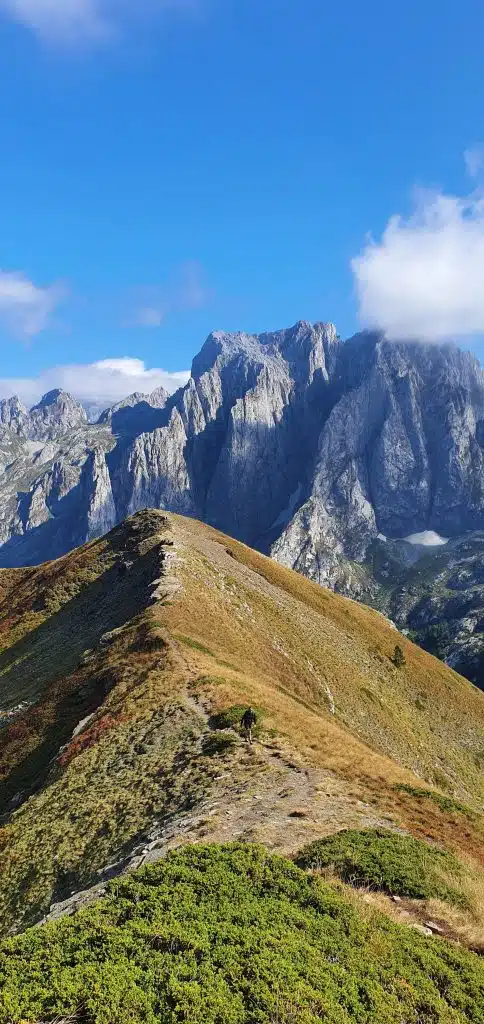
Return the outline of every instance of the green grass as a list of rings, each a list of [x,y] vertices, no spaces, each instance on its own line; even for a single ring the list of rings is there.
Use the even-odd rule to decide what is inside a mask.
[[[174,634],[174,638],[179,642],[195,650],[208,655],[213,658],[215,658],[214,653],[209,648],[187,636],[180,634]]]
[[[342,880],[352,885],[368,887],[391,894],[419,899],[438,898],[457,905],[465,906],[468,902],[462,892],[446,879],[462,877],[463,871],[461,864],[454,855],[430,845],[421,840],[384,829],[367,829],[363,830],[343,830],[324,839],[313,842],[303,849],[296,859],[301,868],[323,869],[331,866]]]
[[[124,660],[125,676],[118,665],[120,676],[104,707],[102,717],[98,715],[80,736],[69,744],[49,777],[48,784],[23,804],[0,830],[0,934],[35,923],[46,913],[51,903],[65,899],[73,889],[83,888],[98,880],[97,872],[110,863],[127,855],[153,825],[192,806],[209,792],[216,766],[199,748],[202,726],[198,716],[169,696],[165,689],[168,685],[167,677],[159,667],[154,672],[152,664],[160,662],[157,653],[149,653],[135,675],[131,675],[129,660],[121,648],[118,657]],[[136,641],[140,631],[133,627],[130,633]]]
[[[478,956],[439,939],[427,938],[371,911],[363,918],[342,894],[318,878],[303,872],[286,858],[271,856],[261,847],[246,844],[186,847],[157,864],[110,884],[107,897],[73,917],[33,929],[0,945],[0,1024],[54,1020],[78,1011],[81,1024],[319,1024],[419,1024],[481,1024],[484,1017],[484,965]]]
[[[216,756],[221,754],[230,753],[234,748],[236,741],[234,735],[223,732],[208,734],[204,739],[202,745],[202,751],[205,756]]]

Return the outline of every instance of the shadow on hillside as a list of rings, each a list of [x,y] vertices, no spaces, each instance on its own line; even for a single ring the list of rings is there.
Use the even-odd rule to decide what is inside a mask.
[[[97,646],[103,635],[123,626],[143,611],[150,602],[153,582],[160,574],[160,554],[158,546],[139,556],[130,569],[122,560],[95,581],[86,585],[81,592],[26,636],[0,655],[0,693],[3,705],[16,705],[25,700],[32,706],[10,723],[10,730],[25,731],[40,729],[41,740],[35,750],[8,772],[8,751],[5,744],[0,758],[7,773],[1,788],[0,811],[4,810],[17,792],[42,784],[50,762],[61,746],[69,740],[77,723],[100,706],[115,681],[107,668],[76,687],[75,681],[67,682],[63,693],[63,681],[78,669],[83,653]],[[42,708],[50,700],[55,709],[54,723],[42,731]],[[45,715],[51,718],[53,706]]]
[[[87,529],[87,515],[82,507],[80,483],[51,509],[53,515],[45,522],[29,530],[24,534],[11,536],[0,548],[0,568],[12,568],[26,566],[35,566],[46,560],[56,559],[85,541]],[[27,506],[30,494],[19,494],[19,511],[24,520],[28,514]]]
[[[159,569],[159,551],[155,548],[139,558],[128,571],[122,563],[118,563],[94,581],[85,585],[79,594],[67,601],[61,608],[15,644],[0,654],[0,700],[4,707],[10,694],[16,705],[24,700],[32,701],[39,697],[45,687],[75,669],[83,652],[95,646],[102,635],[123,625],[144,608],[150,597],[150,587]]]
[[[129,442],[142,433],[151,432],[167,424],[173,403],[172,399],[167,405],[161,408],[154,407],[143,401],[138,403],[134,406],[128,406],[118,410],[111,415],[111,426],[114,434],[121,436]]]
[[[335,392],[322,375],[321,371],[317,371],[311,384],[301,392],[296,381],[291,399],[284,407],[279,421],[251,422],[249,418],[232,421],[226,410],[226,420],[209,424],[192,442],[187,457],[193,487],[198,493],[204,520],[216,528],[266,553],[286,523],[277,521],[285,510],[289,519],[306,499],[309,483],[317,455],[319,437],[334,404]],[[231,431],[232,435],[230,449],[225,446]],[[204,467],[200,480],[200,466]]]
[[[24,533],[11,536],[0,548],[0,568],[10,568],[38,565],[45,561],[57,559],[72,549],[85,543],[90,530],[89,513],[92,497],[95,454],[93,450],[86,459],[82,467],[78,483],[61,497],[55,497],[55,487],[48,496],[47,504],[50,517],[44,522],[32,528],[26,528],[29,519],[31,500],[32,496],[31,492],[18,492],[19,512],[20,518],[26,529]]]

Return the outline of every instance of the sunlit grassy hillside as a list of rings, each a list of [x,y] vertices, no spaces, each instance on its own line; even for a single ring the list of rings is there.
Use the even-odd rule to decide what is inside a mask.
[[[483,860],[484,748],[484,695],[448,668],[407,641],[379,614],[331,593],[196,521],[148,510],[133,517],[106,537],[53,563],[33,569],[5,571],[0,576],[0,710],[2,714],[0,910],[4,934],[38,920],[77,891],[103,886],[108,876],[162,856],[167,849],[189,841],[254,840],[292,855],[306,843],[343,829],[382,828],[403,830],[463,856],[479,890],[476,872]],[[232,725],[249,702],[259,710],[259,731],[251,749]],[[475,897],[475,914],[484,916],[484,895]],[[404,652],[399,667],[396,646]]]

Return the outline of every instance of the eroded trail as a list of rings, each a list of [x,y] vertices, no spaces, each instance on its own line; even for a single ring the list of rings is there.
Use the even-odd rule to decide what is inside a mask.
[[[101,869],[99,883],[74,893],[67,899],[52,906],[44,921],[52,920],[71,913],[102,895],[109,879],[162,859],[170,851],[188,843],[242,841],[262,843],[275,852],[293,854],[307,842],[343,828],[396,827],[392,817],[378,815],[370,805],[348,790],[348,785],[333,772],[308,766],[288,745],[265,737],[255,740],[251,746],[232,729],[233,745],[230,755],[213,758],[210,765],[211,791],[188,811],[169,814],[145,834],[126,857]],[[179,704],[186,707],[191,719],[201,725],[200,744],[212,733],[210,711],[206,701],[198,700],[188,690]]]
[[[380,615],[328,592],[235,541],[191,519],[151,510],[138,514],[108,536],[51,565],[28,572],[12,592],[8,618],[3,623],[3,657],[15,689],[15,720],[3,729],[2,770],[7,813],[0,829],[0,913],[6,934],[69,912],[102,894],[109,879],[167,856],[167,852],[187,843],[257,842],[274,851],[292,855],[307,843],[345,829],[388,827],[479,859],[483,853],[481,810],[484,789],[478,753],[484,748],[484,707],[481,695],[449,669],[414,646]],[[255,743],[250,747],[237,729],[244,710],[251,704],[258,712]],[[392,661],[397,637],[406,658],[399,669]],[[37,702],[19,712],[20,699]],[[23,667],[26,691],[17,693]]]

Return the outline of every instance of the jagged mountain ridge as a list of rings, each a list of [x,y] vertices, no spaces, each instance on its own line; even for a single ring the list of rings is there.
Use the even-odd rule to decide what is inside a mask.
[[[213,332],[194,360],[190,381],[173,396],[132,397],[102,415],[97,424],[87,424],[84,409],[57,392],[29,414],[14,399],[0,404],[2,477],[0,523],[0,565],[36,564],[102,533],[143,506],[165,508],[205,520],[323,584],[395,612],[399,602],[389,600],[389,579],[375,571],[375,551],[387,544],[376,560],[395,563],[393,544],[400,545],[397,577],[399,585],[410,556],[403,538],[428,530],[453,540],[484,528],[484,376],[474,356],[450,345],[393,344],[374,334],[358,335],[343,344],[331,324],[301,322],[289,329],[258,336]]]

